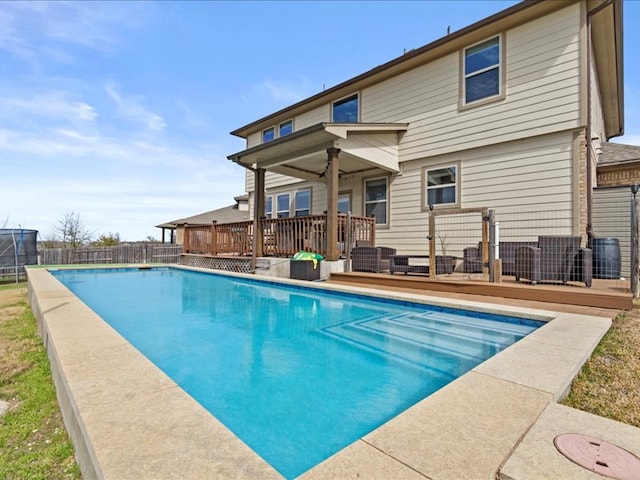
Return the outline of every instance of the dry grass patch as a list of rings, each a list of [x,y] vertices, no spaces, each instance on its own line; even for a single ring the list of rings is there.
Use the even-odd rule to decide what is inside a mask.
[[[599,344],[591,358],[587,361],[572,386],[571,392],[563,404],[632,425],[640,428],[640,307],[618,316],[614,321],[611,328]]]

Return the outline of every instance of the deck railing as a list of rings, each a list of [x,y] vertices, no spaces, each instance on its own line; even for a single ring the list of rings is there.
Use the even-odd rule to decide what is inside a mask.
[[[260,220],[263,228],[263,250],[265,255],[284,257],[293,255],[299,251],[310,251],[326,255],[326,234],[327,215],[311,215],[307,216],[273,219],[266,218]],[[193,226],[185,225],[183,247],[184,253],[219,255],[251,255],[253,244],[253,221],[221,224],[214,223],[210,226]],[[359,217],[341,214],[338,217],[338,250],[341,255],[346,253],[348,245],[375,245],[375,219],[371,217]]]

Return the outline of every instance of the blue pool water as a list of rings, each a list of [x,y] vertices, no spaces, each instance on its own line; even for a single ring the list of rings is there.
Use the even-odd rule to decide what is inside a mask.
[[[167,268],[151,269],[59,270],[52,273],[117,331],[285,477],[294,478],[539,327],[541,322],[402,302],[372,300],[362,296],[323,292],[319,289],[291,287],[268,282]]]

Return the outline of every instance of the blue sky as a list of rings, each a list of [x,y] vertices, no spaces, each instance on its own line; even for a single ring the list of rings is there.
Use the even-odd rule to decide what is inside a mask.
[[[205,2],[0,2],[0,226],[38,229],[43,238],[49,238],[58,220],[71,211],[79,214],[86,228],[95,235],[118,232],[123,240],[141,240],[149,236],[160,238],[156,224],[233,204],[233,197],[244,193],[244,170],[225,158],[244,148],[243,141],[228,134],[234,129],[341,82],[445,35],[449,25],[452,32],[508,7],[515,1],[461,1]],[[640,32],[640,1],[624,1],[626,135],[615,141],[640,145]]]

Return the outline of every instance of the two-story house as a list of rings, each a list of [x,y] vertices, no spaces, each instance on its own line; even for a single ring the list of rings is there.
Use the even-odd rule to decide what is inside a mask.
[[[601,142],[623,134],[622,2],[618,0],[557,0],[549,1],[525,1],[377,67],[304,100],[230,132],[246,140],[246,149],[227,158],[247,168],[246,183],[251,218],[269,217],[280,218],[327,212],[326,259],[335,261],[339,255],[335,223],[338,211],[375,217],[375,243],[413,252],[426,251],[425,225],[431,211],[491,208],[503,222],[501,238],[550,233],[580,235],[586,240],[591,231],[592,195]],[[535,227],[528,221],[536,216]],[[255,245],[260,255],[263,246]]]

